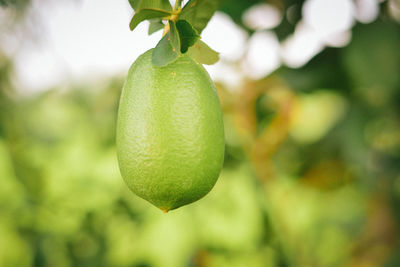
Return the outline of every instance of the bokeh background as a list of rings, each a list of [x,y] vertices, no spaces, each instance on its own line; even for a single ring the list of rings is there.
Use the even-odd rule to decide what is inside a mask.
[[[130,64],[143,52],[155,46],[162,33],[147,36],[147,23],[143,23],[132,33],[128,26],[133,11],[126,0],[0,0],[0,266],[141,266],[231,266],[358,266],[400,266],[400,2],[396,0],[379,1],[375,0],[226,0],[203,32],[203,40],[220,53],[221,61],[207,69],[216,83],[223,108],[226,137],[226,151],[224,167],[215,188],[202,200],[165,214],[131,193],[120,176],[115,152],[115,124],[120,92]]]

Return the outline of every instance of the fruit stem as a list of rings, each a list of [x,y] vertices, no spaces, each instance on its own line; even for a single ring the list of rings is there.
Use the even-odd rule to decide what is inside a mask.
[[[181,4],[182,0],[176,0],[175,3],[173,10],[174,11],[176,11],[181,8]]]

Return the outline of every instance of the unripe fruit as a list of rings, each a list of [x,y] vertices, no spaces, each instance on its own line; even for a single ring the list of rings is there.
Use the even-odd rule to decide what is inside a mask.
[[[184,54],[174,62],[164,67],[157,67],[152,64],[152,48],[139,57],[131,67],[121,95],[118,117],[117,134],[117,152],[121,174],[128,186],[134,193],[150,202],[164,211],[172,210],[200,199],[210,191],[216,182],[223,164],[224,152],[224,137],[222,113],[214,84],[203,67]]]

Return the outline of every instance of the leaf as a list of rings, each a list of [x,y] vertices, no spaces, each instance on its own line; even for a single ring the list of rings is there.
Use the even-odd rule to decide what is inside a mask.
[[[128,0],[131,7],[135,10],[136,10],[137,6],[139,2],[140,1],[134,0]]]
[[[169,24],[170,30],[166,34],[159,42],[156,46],[153,52],[152,59],[153,64],[159,67],[163,67],[176,60],[180,54],[180,42],[178,32],[175,23],[169,20]]]
[[[174,53],[175,51],[179,53],[180,51],[180,46],[181,46],[179,37],[179,33],[176,26],[176,23],[170,20],[169,22],[170,32],[169,30],[171,43],[174,49]]]
[[[159,42],[155,48],[153,52],[152,59],[152,63],[157,66],[160,67],[166,66],[168,64],[176,60],[178,56],[178,53],[174,52],[171,43],[169,39],[170,33],[167,33]]]
[[[141,9],[137,12],[136,12],[131,21],[129,26],[131,30],[134,30],[138,24],[144,20],[149,19],[158,18],[162,18],[170,15],[173,13],[164,10],[156,9]]]
[[[196,43],[200,36],[197,32],[187,21],[183,20],[179,20],[176,22],[176,26],[179,33],[179,35],[181,46],[181,53],[183,53],[187,52],[188,48]]]
[[[161,18],[172,15],[172,9],[170,4],[168,0],[129,0],[130,4],[135,11],[135,13],[130,23],[130,30],[134,30],[139,23],[146,19]]]
[[[190,0],[183,8],[180,14],[180,18],[187,21],[196,29],[198,33],[201,33],[203,29],[204,29],[215,12],[223,1],[224,0]]]
[[[150,22],[148,30],[148,35],[150,35],[155,32],[156,32],[161,29],[165,26],[160,19],[153,19],[151,20],[150,21]]]
[[[132,8],[137,12],[141,9],[150,8],[160,9],[163,10],[168,11],[172,11],[171,5],[170,4],[168,0],[128,0]]]
[[[192,58],[199,63],[209,65],[215,64],[219,59],[219,53],[210,48],[210,47],[200,40],[199,40],[191,47],[190,47],[187,53]]]

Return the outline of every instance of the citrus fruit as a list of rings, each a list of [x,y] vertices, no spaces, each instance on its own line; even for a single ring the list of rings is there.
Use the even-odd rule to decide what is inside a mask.
[[[180,56],[176,61],[164,67],[157,67],[152,64],[152,49],[140,56],[131,67],[121,95],[117,126],[117,153],[121,174],[129,188],[136,194],[164,211],[172,210],[195,201],[206,195],[216,183],[223,163],[224,153],[224,134],[221,108],[214,84],[206,71],[201,65],[185,55]]]

